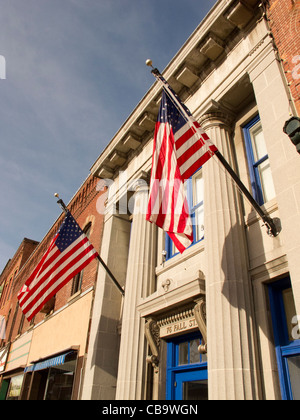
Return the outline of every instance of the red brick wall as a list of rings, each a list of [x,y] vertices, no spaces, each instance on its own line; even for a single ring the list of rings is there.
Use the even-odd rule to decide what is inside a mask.
[[[0,301],[0,315],[3,315],[6,319],[10,309],[11,303],[13,285],[18,273],[29,257],[37,246],[38,242],[25,238],[24,239],[13,257],[7,265],[3,271],[1,275],[0,282],[4,286]]]
[[[300,115],[300,0],[265,0],[267,15],[270,27],[274,37],[275,43],[278,49],[280,57],[283,61],[283,65],[287,80],[290,85],[291,92],[299,117]]]

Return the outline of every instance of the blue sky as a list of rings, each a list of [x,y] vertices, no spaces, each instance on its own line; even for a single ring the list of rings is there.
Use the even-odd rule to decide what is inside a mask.
[[[67,203],[88,175],[91,166],[153,83],[154,79],[144,61],[149,57],[162,72],[217,0],[1,0],[0,23],[0,55],[6,59],[6,78],[0,81],[0,273],[9,259],[13,256],[24,237],[40,241],[44,236],[61,211],[53,195],[57,191]]]

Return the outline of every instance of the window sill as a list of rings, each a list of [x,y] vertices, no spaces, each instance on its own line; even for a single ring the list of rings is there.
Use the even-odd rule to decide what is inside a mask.
[[[73,300],[74,299],[75,299],[79,296],[80,296],[82,291],[81,290],[81,289],[68,298],[67,303]]]
[[[187,260],[197,254],[204,251],[205,245],[205,239],[203,239],[189,248],[185,250],[183,254],[178,254],[172,257],[165,262],[159,266],[156,267],[156,276],[160,275],[170,269]]]

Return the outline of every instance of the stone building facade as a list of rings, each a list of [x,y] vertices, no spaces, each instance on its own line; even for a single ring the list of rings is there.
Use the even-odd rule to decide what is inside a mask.
[[[161,87],[154,83],[92,167],[91,173],[109,187],[104,219],[102,256],[125,289],[124,300],[106,275],[106,281],[97,283],[89,349],[83,387],[82,399],[299,399],[299,332],[297,315],[300,311],[299,234],[300,174],[299,155],[281,128],[294,110],[282,64],[261,3],[254,0],[219,0],[162,73],[165,78],[187,106],[260,205],[276,222],[280,233],[277,237],[269,236],[260,218],[215,159],[211,159],[192,178],[187,186],[195,222],[195,243],[181,255],[176,250],[163,232],[145,220],[153,147],[154,128],[161,96]],[[99,277],[106,274],[99,268]]]

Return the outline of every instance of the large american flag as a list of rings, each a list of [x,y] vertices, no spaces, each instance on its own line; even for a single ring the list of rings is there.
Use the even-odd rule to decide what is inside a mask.
[[[18,295],[19,304],[26,318],[30,321],[54,295],[78,273],[94,259],[98,254],[72,216],[70,212],[68,212],[60,228],[55,236],[52,240],[49,247],[39,263],[25,283]]]
[[[164,85],[158,118],[155,129],[149,199],[146,219],[155,224],[167,232],[177,249],[182,253],[193,241],[193,230],[184,186],[184,182],[194,174],[217,150],[199,124],[192,116],[188,109],[183,105],[178,97],[172,90],[164,79],[160,76],[159,81]]]

